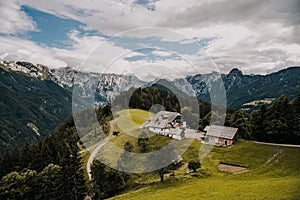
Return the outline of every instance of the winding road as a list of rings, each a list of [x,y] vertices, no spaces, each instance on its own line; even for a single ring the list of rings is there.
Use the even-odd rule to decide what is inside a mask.
[[[108,136],[103,142],[99,144],[96,148],[91,154],[89,158],[87,163],[86,168],[88,175],[90,181],[92,179],[91,174],[91,167],[92,163],[95,158],[97,154],[104,145],[108,143],[106,142],[108,142],[110,138]]]
[[[103,146],[107,144],[111,138],[112,134],[112,133],[116,128],[115,120],[112,120],[108,123],[110,123],[110,128],[111,126],[109,134],[95,149],[91,154],[89,158],[86,166],[86,170],[88,174],[89,180],[92,180],[91,171],[91,166],[97,154]]]

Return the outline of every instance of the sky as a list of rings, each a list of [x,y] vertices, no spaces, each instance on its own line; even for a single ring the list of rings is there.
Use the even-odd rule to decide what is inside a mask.
[[[245,74],[264,74],[274,72],[292,66],[300,66],[300,0],[294,0],[190,0],[179,1],[169,0],[67,0],[63,1],[53,0],[49,1],[27,0],[1,0],[0,5],[1,18],[0,41],[0,60],[21,60],[56,68],[70,66],[87,71],[104,73],[135,74],[139,77],[144,79],[157,76],[174,78],[199,73],[207,73],[213,71],[227,73],[233,68],[239,68]]]

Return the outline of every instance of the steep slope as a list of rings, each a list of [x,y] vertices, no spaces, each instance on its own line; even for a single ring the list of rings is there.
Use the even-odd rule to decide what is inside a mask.
[[[24,144],[26,140],[30,141],[39,139],[47,135],[51,131],[64,119],[71,114],[71,93],[50,80],[45,80],[25,75],[21,73],[9,71],[0,64],[0,111],[0,153],[9,146],[20,145]]]
[[[244,103],[259,99],[270,98],[277,98],[283,94],[287,96],[291,99],[295,99],[300,92],[300,67],[295,67],[282,70],[281,71],[263,76],[259,75],[244,75],[241,73],[237,73],[233,70],[226,76],[223,77],[224,81],[229,103],[230,106],[239,107]]]

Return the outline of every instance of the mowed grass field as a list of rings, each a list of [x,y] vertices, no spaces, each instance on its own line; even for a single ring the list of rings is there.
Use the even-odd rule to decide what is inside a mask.
[[[185,165],[181,168],[175,171],[175,178],[166,176],[166,181],[161,184],[158,180],[158,175],[154,174],[151,175],[147,174],[138,176],[141,180],[138,182],[143,182],[143,178],[148,179],[148,183],[138,188],[129,189],[127,193],[117,196],[111,199],[156,199],[252,199],[300,199],[300,148],[270,146],[257,144],[244,140],[240,140],[233,146],[228,148],[218,147],[214,147],[210,153],[201,162],[201,171],[209,175],[197,177],[193,176],[193,173],[189,174],[185,174],[185,166],[188,161],[198,156],[201,145],[198,141],[194,141],[189,149],[183,155],[183,161]],[[123,123],[124,125],[119,136],[112,138],[112,142],[120,146],[127,140],[131,141],[135,148],[139,148],[135,144],[137,139],[132,136],[128,136],[124,127],[130,130],[132,123],[127,121],[129,116],[136,126],[141,125],[149,116],[148,112],[136,110],[125,111],[127,115],[120,113],[118,125]],[[222,172],[217,169],[220,163],[235,165],[246,167],[245,171],[233,173]],[[151,138],[157,137],[153,142],[164,144],[170,140],[162,136],[152,136]]]
[[[292,199],[299,200],[300,196],[299,191],[299,178],[293,177],[287,179],[283,177],[281,178],[247,179],[229,178],[219,179],[221,178],[209,177],[211,178],[193,179],[180,182],[168,183],[164,183],[151,187],[131,192],[111,199],[137,199],[144,200],[153,199],[157,200],[178,199],[221,199],[219,200],[228,199],[234,199],[238,200],[243,199],[285,199],[290,200]]]

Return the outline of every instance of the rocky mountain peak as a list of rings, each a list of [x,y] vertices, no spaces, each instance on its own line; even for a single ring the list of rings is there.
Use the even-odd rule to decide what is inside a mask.
[[[228,75],[243,75],[242,71],[237,68],[233,68],[229,73]]]

